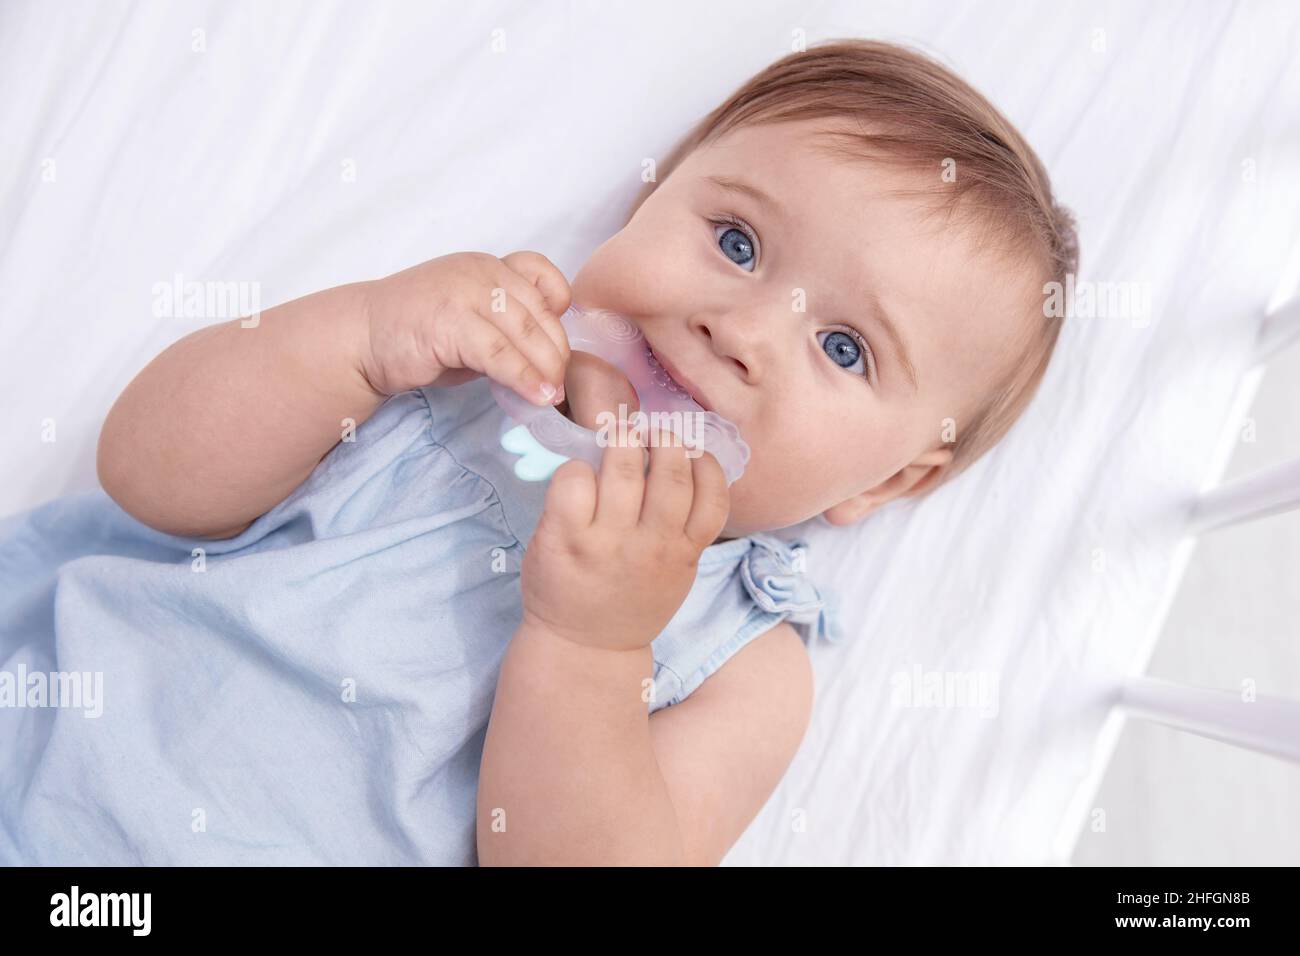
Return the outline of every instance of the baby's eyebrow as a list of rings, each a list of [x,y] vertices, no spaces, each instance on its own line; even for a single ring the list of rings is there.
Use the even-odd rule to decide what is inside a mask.
[[[730,192],[748,197],[774,215],[785,219],[787,215],[785,208],[779,201],[755,185],[744,180],[720,175],[708,175],[703,178],[708,182]]]

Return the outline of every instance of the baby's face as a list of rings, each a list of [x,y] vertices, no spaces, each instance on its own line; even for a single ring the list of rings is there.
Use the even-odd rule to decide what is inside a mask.
[[[829,127],[817,120],[743,128],[693,153],[647,198],[630,222],[595,251],[572,282],[573,303],[581,308],[614,310],[638,324],[650,345],[700,404],[736,424],[753,453],[745,473],[731,488],[732,509],[724,537],[780,528],[822,513],[834,524],[850,523],[912,488],[952,457],[944,419],[954,419],[958,433],[994,381],[1014,360],[1017,342],[1027,335],[1036,280],[1029,268],[1017,268],[982,254],[977,237],[937,216],[924,222],[921,201],[888,195],[894,188],[939,186],[939,167],[933,184],[882,166],[851,165],[820,153],[810,134]],[[565,389],[573,396],[583,369],[574,364]],[[741,185],[770,196],[765,203]],[[887,329],[885,315],[891,316],[897,339]]]

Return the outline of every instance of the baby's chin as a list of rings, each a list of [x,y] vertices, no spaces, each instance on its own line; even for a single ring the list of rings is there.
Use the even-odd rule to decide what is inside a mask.
[[[723,534],[728,537],[741,537],[760,532],[774,532],[794,527],[821,514],[831,503],[817,497],[813,477],[805,474],[800,480],[791,483],[790,468],[781,468],[774,475],[752,457],[746,470],[729,488],[730,510]]]

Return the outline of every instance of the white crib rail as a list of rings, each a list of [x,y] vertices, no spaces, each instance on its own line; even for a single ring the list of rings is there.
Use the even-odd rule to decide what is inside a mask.
[[[1120,684],[1116,704],[1125,714],[1300,763],[1300,702],[1282,698],[1261,698],[1240,693],[1187,686],[1143,676],[1126,678]],[[1211,490],[1200,497],[1189,510],[1188,530],[1195,534],[1300,508],[1300,460],[1294,460]],[[1264,317],[1255,343],[1258,362],[1263,363],[1292,343],[1300,342],[1300,296],[1293,297]]]
[[[1117,703],[1127,714],[1214,739],[1236,746],[1249,748],[1300,764],[1300,702],[1282,698],[1255,697],[1242,693],[1185,686],[1148,677],[1127,678],[1121,686]]]
[[[1194,505],[1189,516],[1189,530],[1195,534],[1237,523],[1300,508],[1300,460],[1292,461],[1218,488],[1204,495]],[[1264,364],[1284,348],[1300,340],[1300,296],[1292,296],[1281,305],[1264,316],[1256,336],[1255,357],[1257,364]]]
[[[1057,861],[1072,859],[1081,831],[1079,825],[1109,763],[1124,720],[1140,719],[1300,764],[1300,701],[1245,693],[1196,687],[1145,676],[1119,676],[1113,685],[1111,718],[1101,733],[1103,757],[1078,793],[1065,819],[1069,822],[1054,852]],[[1185,510],[1187,532],[1192,535],[1300,508],[1300,458],[1205,492]],[[1256,370],[1291,344],[1300,344],[1300,296],[1294,296],[1265,314],[1256,333],[1254,354]]]
[[[1195,504],[1189,517],[1190,530],[1196,534],[1224,526],[1300,508],[1300,458],[1217,488],[1203,495]]]
[[[1256,343],[1256,358],[1259,363],[1263,363],[1287,346],[1300,338],[1300,296],[1293,296],[1276,309],[1266,315],[1261,325]]]

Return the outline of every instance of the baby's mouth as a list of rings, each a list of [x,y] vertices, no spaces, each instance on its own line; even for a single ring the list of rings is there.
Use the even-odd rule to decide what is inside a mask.
[[[708,406],[702,401],[685,385],[679,381],[669,372],[667,364],[663,362],[647,341],[644,352],[648,364],[652,371],[655,384],[673,393],[684,395],[705,410],[709,410]]]

